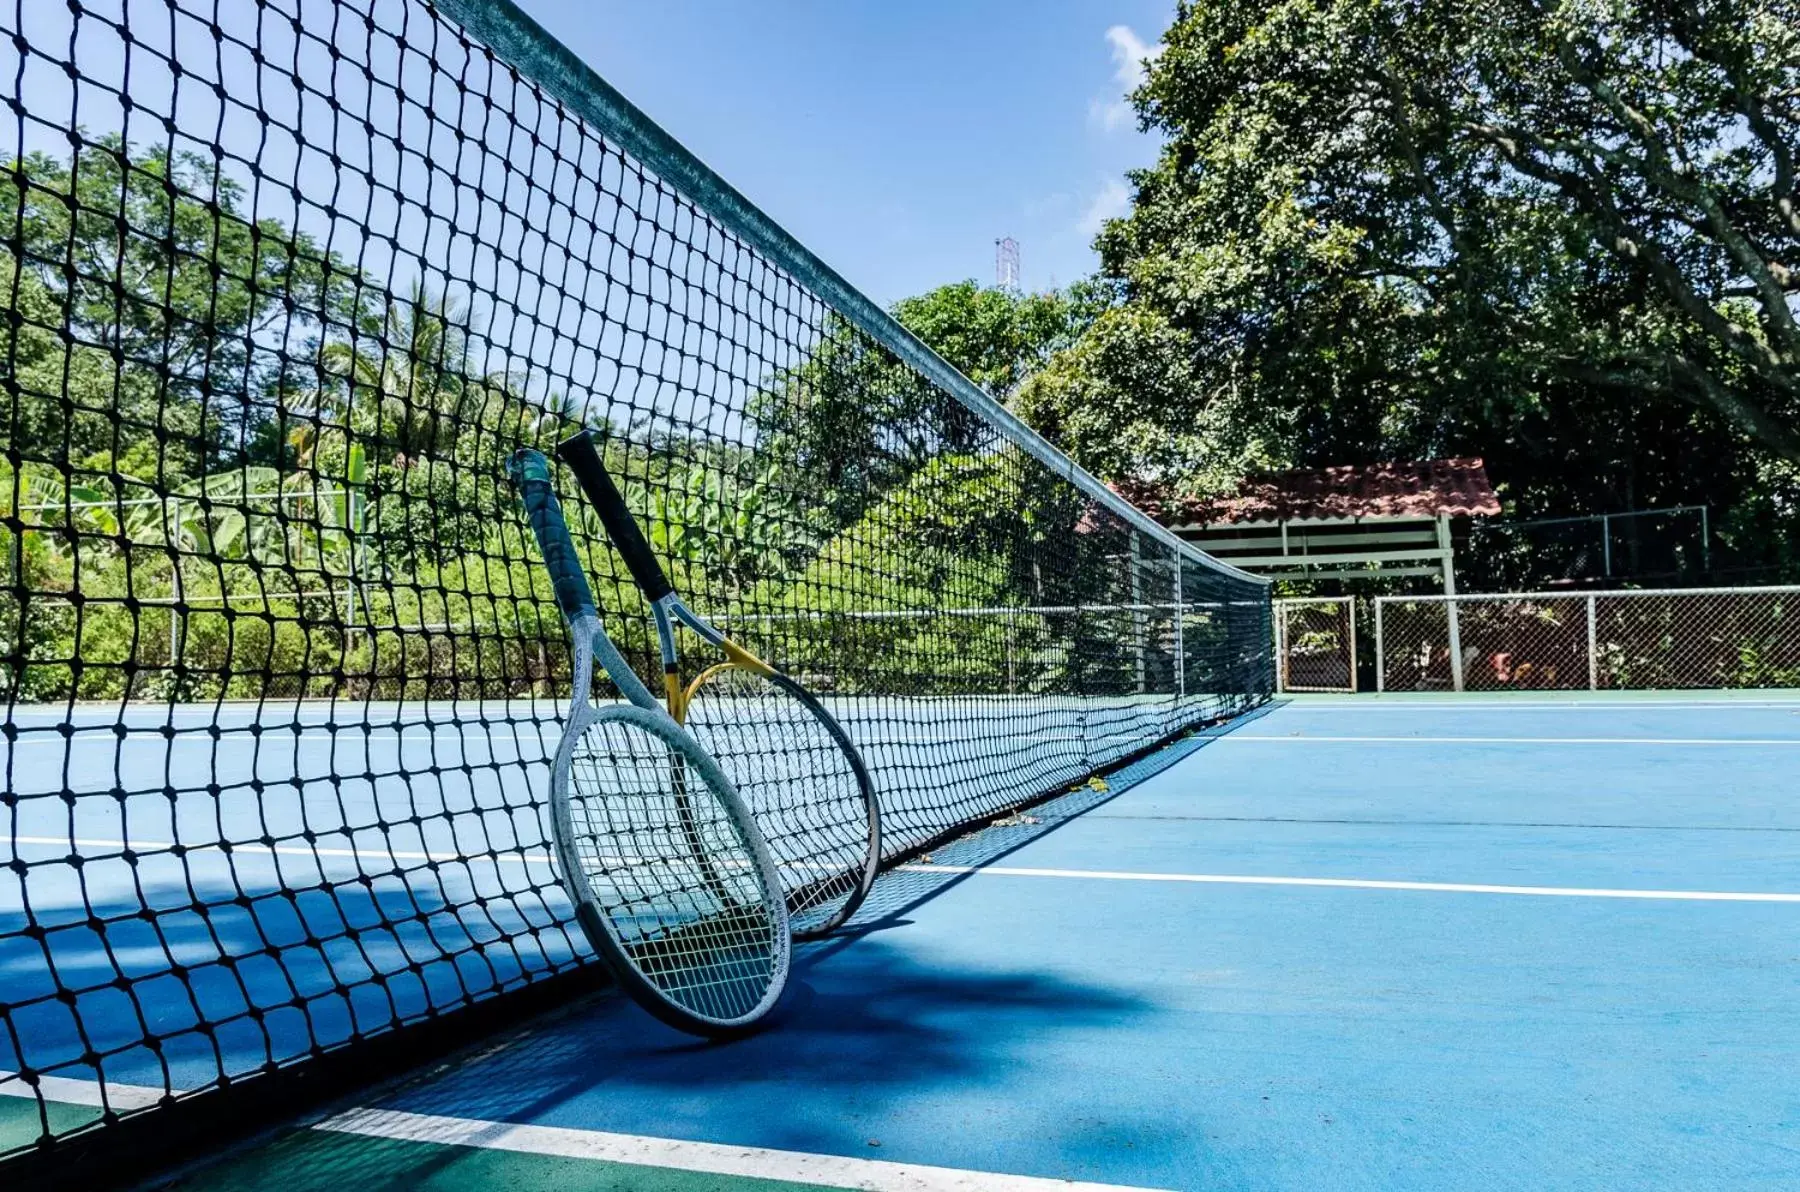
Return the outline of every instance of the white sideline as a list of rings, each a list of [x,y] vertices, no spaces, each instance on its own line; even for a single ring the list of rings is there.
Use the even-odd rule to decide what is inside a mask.
[[[0,1096],[6,1096],[31,1099],[40,1095],[48,1100],[100,1109],[110,1106],[114,1111],[146,1108],[156,1104],[165,1095],[163,1089],[109,1082],[104,1085],[105,1097],[103,1102],[101,1084],[96,1081],[54,1076],[39,1076],[36,1090],[18,1077],[16,1072],[0,1070]]]
[[[524,1125],[360,1107],[315,1123],[313,1129],[356,1136],[479,1148],[873,1192],[1157,1192],[1124,1186],[982,1172],[827,1155],[556,1127]],[[102,1105],[98,1082],[46,1076],[38,1078],[42,1095],[49,1100],[98,1108]],[[161,1089],[108,1083],[105,1091],[113,1109],[148,1108],[164,1095]],[[33,1099],[38,1094],[12,1073],[0,1069],[0,1095]]]
[[[1428,735],[1383,736],[1363,735],[1285,735],[1224,732],[1210,738],[1213,743],[1273,742],[1278,743],[1489,744],[1669,746],[1674,747],[1707,746],[1800,746],[1800,738],[1753,738],[1738,739],[1716,738],[1574,737],[1432,736]]]
[[[1289,694],[1282,696],[1296,713],[1318,709],[1421,714],[1472,710],[1533,712],[1602,710],[1609,711],[1741,711],[1745,709],[1800,711],[1800,689],[1787,696],[1774,693],[1755,696],[1738,696],[1722,688],[1720,698],[1660,697],[1658,692],[1648,692],[1639,699],[1546,698],[1528,693],[1503,694],[1497,699],[1444,694],[1416,698],[1410,693],[1352,696],[1341,698]]]
[[[1205,874],[1182,874],[985,866],[964,866],[918,863],[896,867],[903,870],[921,873],[1204,884],[1306,887],[1489,894],[1519,896],[1718,902],[1775,903],[1800,904],[1800,893],[1778,893],[1525,886],[1439,882]]]
[[[981,1172],[864,1159],[554,1127],[512,1124],[378,1109],[356,1109],[318,1123],[316,1129],[368,1137],[452,1145],[609,1162],[718,1175],[875,1192],[1149,1192],[1120,1186]]]

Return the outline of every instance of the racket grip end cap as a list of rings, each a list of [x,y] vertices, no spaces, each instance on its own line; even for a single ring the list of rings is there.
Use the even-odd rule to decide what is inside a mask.
[[[548,459],[540,452],[531,448],[520,448],[510,455],[506,464],[506,470],[509,481],[516,486],[522,485],[531,481],[538,480],[548,483],[550,479]]]

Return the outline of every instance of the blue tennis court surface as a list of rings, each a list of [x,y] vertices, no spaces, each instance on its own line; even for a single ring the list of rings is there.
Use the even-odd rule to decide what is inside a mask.
[[[942,849],[883,884],[851,937],[802,950],[789,1003],[771,1030],[729,1046],[696,1045],[616,997],[585,1004],[502,1045],[190,1178],[189,1187],[478,1187],[1040,1189],[1065,1181],[1126,1188],[1794,1188],[1800,1173],[1800,700],[1774,697],[1319,698],[1288,701],[1211,738],[1190,738],[1092,790]]]

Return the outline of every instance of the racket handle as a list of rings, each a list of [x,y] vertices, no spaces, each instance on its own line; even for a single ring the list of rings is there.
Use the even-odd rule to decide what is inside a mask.
[[[544,454],[532,449],[521,449],[513,454],[507,465],[508,476],[520,494],[532,529],[538,541],[544,562],[551,575],[557,600],[564,615],[571,620],[595,611],[592,592],[569,533],[550,479],[550,465]]]
[[[556,449],[557,455],[574,473],[585,494],[598,513],[613,543],[647,600],[654,603],[669,595],[672,588],[615,483],[607,471],[588,431],[584,428],[562,441]]]

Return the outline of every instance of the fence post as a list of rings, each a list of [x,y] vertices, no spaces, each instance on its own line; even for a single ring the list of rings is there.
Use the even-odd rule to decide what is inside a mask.
[[[1356,609],[1354,596],[1345,596],[1349,644],[1348,648],[1349,680],[1350,693],[1355,694],[1359,691],[1356,627]]]
[[[1597,630],[1596,619],[1596,597],[1590,593],[1586,598],[1588,667],[1589,677],[1589,691],[1598,690]]]
[[[25,509],[23,476],[14,473],[12,491],[8,494],[10,506],[18,525],[16,532],[9,533],[9,541],[7,549],[9,586],[21,589],[25,587],[23,559],[23,540],[27,529],[24,517]]]
[[[1003,613],[1004,625],[1004,646],[1008,694],[1017,694],[1016,649],[1016,633],[1015,610],[1009,608]]]
[[[1182,560],[1178,553],[1172,552],[1175,614],[1174,631],[1175,686],[1178,702],[1185,700],[1185,611],[1183,605]]]
[[[1374,613],[1375,635],[1376,690],[1378,695],[1385,693],[1385,656],[1383,632],[1383,597],[1374,597],[1372,601]]]
[[[1130,560],[1130,595],[1133,643],[1135,659],[1135,686],[1138,694],[1145,694],[1147,686],[1148,619],[1143,607],[1142,562],[1142,547],[1139,531],[1132,530]]]
[[[1440,515],[1438,521],[1438,543],[1442,552],[1443,582],[1447,620],[1453,689],[1459,693],[1465,690],[1464,662],[1461,643],[1459,611],[1453,559],[1453,551],[1447,515]]]
[[[1286,602],[1275,602],[1275,685],[1277,694],[1285,693],[1287,676],[1287,647],[1286,643],[1287,607]]]

